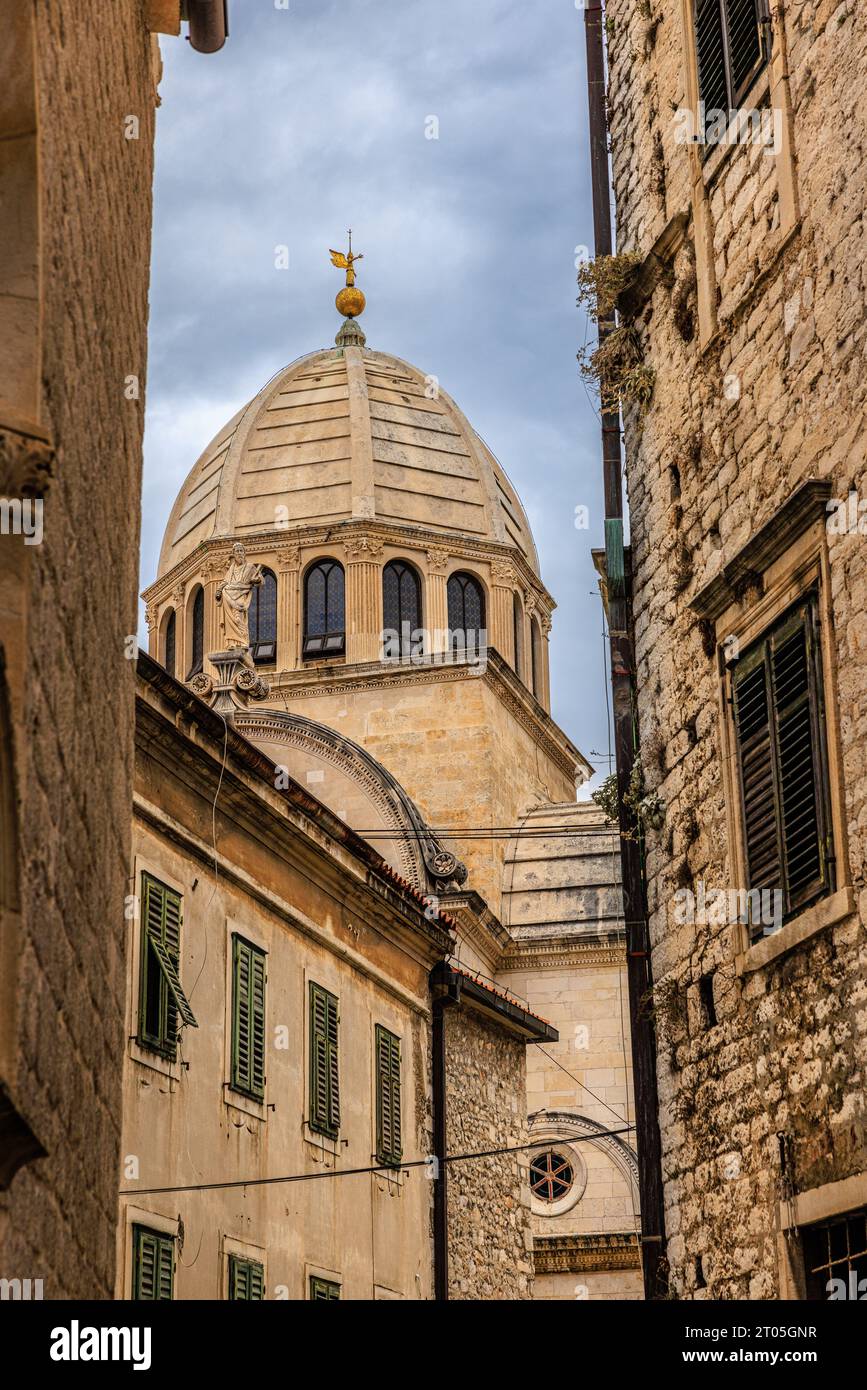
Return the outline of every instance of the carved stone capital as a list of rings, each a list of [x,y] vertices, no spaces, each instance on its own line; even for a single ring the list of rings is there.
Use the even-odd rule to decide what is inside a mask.
[[[149,633],[156,627],[158,619],[158,607],[154,604],[148,604],[145,610],[145,620]]]
[[[491,571],[492,581],[496,586],[514,588],[517,582],[517,576],[515,567],[509,560],[495,559],[491,563]]]
[[[278,571],[281,573],[286,573],[300,567],[300,547],[297,545],[290,545],[279,548],[276,555]]]
[[[354,536],[346,539],[343,544],[347,560],[353,562],[374,561],[381,554],[384,543],[380,538],[371,536]]]
[[[184,584],[179,584],[171,591],[171,598],[176,607],[180,607],[183,603],[185,595],[185,588]]]
[[[206,583],[215,581],[225,574],[229,561],[229,552],[212,552],[205,557],[200,568],[201,579]]]
[[[54,469],[55,452],[51,444],[44,440],[0,426],[0,495],[7,497],[19,497],[42,498],[48,490]]]
[[[540,612],[539,619],[541,630],[544,637],[548,637],[552,628],[552,620],[550,615]]]
[[[426,550],[429,572],[437,574],[443,574],[446,572],[451,553],[446,549],[442,548],[434,548]]]

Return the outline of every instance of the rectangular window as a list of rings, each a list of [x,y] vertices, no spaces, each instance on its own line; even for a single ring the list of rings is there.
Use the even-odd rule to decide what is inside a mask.
[[[262,1301],[264,1297],[264,1267],[261,1263],[233,1255],[229,1255],[229,1284],[228,1299],[234,1301]]]
[[[310,1279],[310,1300],[317,1300],[336,1301],[340,1299],[340,1285],[332,1281],[313,1276]]]
[[[310,988],[310,1124],[312,1130],[334,1139],[338,1136],[340,1124],[338,1039],[338,998],[311,981]]]
[[[266,954],[234,933],[233,938],[231,1063],[231,1088],[260,1101],[265,1096],[265,1018]]]
[[[179,1017],[185,1025],[196,1027],[196,1021],[181,985],[179,976],[182,905],[181,895],[147,873],[141,873],[141,948],[139,1022],[138,1038],[140,1045],[171,1060],[175,1059]]]
[[[402,1156],[401,1111],[401,1068],[400,1039],[378,1024],[375,1029],[376,1067],[377,1145],[376,1155],[379,1162],[389,1165],[398,1165]]]
[[[766,0],[695,0],[695,25],[700,99],[704,108],[704,129],[715,125],[721,112],[728,113],[737,109],[758,74],[768,61],[770,45]],[[722,125],[717,127],[717,142],[722,134]]]
[[[858,1283],[867,1277],[867,1208],[834,1217],[817,1225],[801,1228],[801,1234],[805,1271],[805,1296],[808,1301],[826,1301],[834,1295],[836,1300],[863,1298],[863,1291],[858,1291]]]
[[[173,1296],[173,1282],[175,1238],[139,1225],[133,1225],[133,1299],[143,1301],[171,1300]]]
[[[762,891],[781,894],[783,920],[787,920],[816,899],[834,891],[834,860],[831,833],[817,595],[813,593],[791,610],[745,652],[735,665],[732,687],[748,886],[757,899]],[[768,934],[770,917],[763,909],[759,925],[753,925],[752,939]]]

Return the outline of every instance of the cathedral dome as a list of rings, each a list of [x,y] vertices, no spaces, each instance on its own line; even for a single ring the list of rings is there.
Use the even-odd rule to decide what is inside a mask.
[[[159,577],[190,556],[199,544],[216,537],[246,538],[276,529],[336,524],[364,519],[516,547],[538,576],[538,559],[526,514],[502,467],[434,377],[393,356],[356,347],[318,351],[301,358],[278,373],[217,435],[188,474],[169,519],[160,556]]]

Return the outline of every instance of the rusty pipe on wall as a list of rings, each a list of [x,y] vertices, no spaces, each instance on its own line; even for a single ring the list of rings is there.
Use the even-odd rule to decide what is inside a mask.
[[[227,0],[183,0],[181,17],[189,23],[189,42],[198,53],[213,53],[219,51],[224,46],[228,33],[228,19]]]

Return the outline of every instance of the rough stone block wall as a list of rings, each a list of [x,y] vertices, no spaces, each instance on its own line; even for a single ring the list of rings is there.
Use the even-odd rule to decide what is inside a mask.
[[[681,1297],[774,1298],[780,1291],[775,1226],[783,1186],[777,1132],[789,1135],[794,1189],[799,1192],[863,1171],[867,1163],[863,1092],[867,1026],[864,937],[867,788],[864,755],[867,630],[867,564],[864,534],[829,535],[836,689],[826,693],[838,705],[849,863],[840,870],[851,883],[859,911],[751,975],[737,976],[731,927],[676,925],[671,907],[676,889],[697,884],[737,886],[729,844],[720,745],[717,660],[688,601],[807,477],[828,477],[835,498],[867,497],[867,377],[864,367],[867,278],[865,122],[862,97],[867,59],[867,15],[862,5],[804,0],[783,12],[791,87],[793,155],[801,219],[782,246],[774,241],[778,204],[774,161],[752,148],[734,150],[710,198],[713,256],[718,284],[718,333],[702,348],[697,335],[695,224],[636,323],[645,359],[656,373],[653,400],[644,422],[627,410],[627,469],[634,571],[634,613],[642,759],[648,784],[666,803],[666,825],[650,838],[647,864],[654,979],[672,1006],[660,1028],[659,1078],[668,1246],[675,1290]],[[689,149],[674,138],[674,113],[685,102],[685,36],[680,5],[609,0],[610,120],[619,245],[645,255],[670,218],[691,209]],[[717,1024],[708,1028],[697,1006],[698,979],[712,974]]]
[[[528,1154],[524,1152],[503,1154],[448,1165],[449,1298],[479,1301],[529,1299],[534,1285],[527,1176]],[[447,1141],[449,1154],[518,1147],[527,1143],[525,1046],[496,1025],[460,1008],[446,1013]]]
[[[21,811],[22,934],[18,964],[19,1034],[15,1090],[48,1157],[20,1171],[0,1201],[0,1275],[44,1279],[44,1297],[110,1298],[113,1284],[121,1100],[124,904],[130,860],[134,663],[125,657],[125,638],[135,634],[156,63],[140,0],[117,0],[109,9],[98,0],[38,0],[35,6],[42,233],[42,409],[56,448],[55,476],[45,503],[43,544],[29,552],[24,695],[15,732]],[[125,120],[138,117],[138,139],[125,139]],[[137,376],[139,399],[127,399],[125,383]]]

